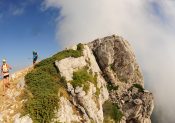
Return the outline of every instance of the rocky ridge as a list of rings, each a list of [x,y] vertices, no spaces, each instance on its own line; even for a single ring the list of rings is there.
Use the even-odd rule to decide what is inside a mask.
[[[149,91],[144,89],[144,83],[142,74],[138,64],[137,64],[135,55],[131,46],[126,40],[119,36],[113,35],[114,36],[110,36],[100,39],[98,39],[88,44],[97,60],[98,63],[102,71],[104,77],[107,82],[112,84],[112,86],[116,86],[118,90],[113,90],[109,91],[109,98],[113,103],[117,103],[124,115],[123,120],[124,118],[123,122],[145,123],[149,123],[151,122],[150,117],[154,107],[153,99],[153,95]]]
[[[58,92],[59,102],[58,101],[59,106],[58,110],[55,110],[55,118],[52,119],[51,123],[59,123],[57,122],[66,123],[151,123],[150,117],[152,113],[154,106],[154,102],[152,93],[144,89],[144,83],[143,76],[141,72],[140,68],[136,60],[133,49],[127,41],[121,37],[116,35],[113,35],[98,39],[86,44],[82,44],[83,48],[81,56],[77,57],[68,57],[61,59],[55,61],[55,66],[59,72],[59,76],[64,79],[66,83],[65,90],[67,92]],[[10,112],[14,111],[12,116],[3,112],[8,111],[8,108],[0,110],[0,123],[10,123],[5,119],[11,119],[10,122],[19,123],[31,123],[33,122],[29,115],[24,116],[20,118],[20,113],[15,110],[17,109],[10,109]],[[14,78],[19,78],[14,88],[9,91],[17,91],[12,94],[18,93],[17,97],[22,94],[23,90],[27,88],[26,87],[24,77],[28,70],[25,70],[24,74],[19,77],[11,77]],[[21,99],[21,104],[16,103],[19,111],[25,100]],[[72,46],[74,47],[65,50],[78,50],[79,46]],[[5,116],[11,116],[9,118],[4,119]],[[14,95],[10,97],[16,98]],[[3,120],[1,122],[1,117],[3,117]],[[8,101],[14,100],[12,98]],[[15,88],[20,88],[19,90]]]
[[[108,100],[114,104],[117,104],[119,109],[122,113],[122,117],[120,120],[121,123],[151,123],[150,117],[152,113],[154,106],[153,99],[153,95],[149,91],[144,89],[144,83],[142,74],[138,64],[137,64],[135,55],[132,48],[128,42],[119,36],[113,35],[114,36],[109,36],[101,39],[97,39],[85,45],[84,46],[83,56],[78,58],[74,58],[70,57],[60,61],[56,61],[56,65],[61,72],[61,76],[65,77],[67,81],[71,81],[73,76],[73,72],[83,67],[88,66],[88,70],[92,72],[94,76],[97,72],[97,79],[98,85],[96,88],[91,82],[90,87],[88,92],[83,91],[82,87],[78,87],[74,88],[69,82],[68,85],[68,91],[71,95],[73,99],[73,105],[78,105],[78,107],[81,111],[83,115],[84,122],[89,122],[92,120],[98,123],[102,123],[104,120],[104,115],[103,106],[104,102]],[[98,88],[100,89],[100,93],[98,97],[94,96]],[[61,117],[60,121],[65,122],[69,122],[65,119]],[[115,122],[112,119],[104,122]],[[81,118],[77,118],[77,122],[81,122]],[[64,112],[60,113],[64,115]]]

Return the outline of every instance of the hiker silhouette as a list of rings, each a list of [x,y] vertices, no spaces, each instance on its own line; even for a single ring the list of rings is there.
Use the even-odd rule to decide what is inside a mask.
[[[33,64],[35,64],[38,58],[38,53],[35,51],[33,51]]]

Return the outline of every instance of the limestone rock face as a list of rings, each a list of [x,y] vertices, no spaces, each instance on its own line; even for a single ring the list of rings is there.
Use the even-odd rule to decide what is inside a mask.
[[[71,57],[64,59],[58,62],[56,62],[57,67],[58,66],[61,76],[64,76],[68,82],[69,81],[72,80],[73,75],[73,71],[83,67],[86,65],[86,62],[84,58],[82,57],[78,58],[74,58]]]
[[[92,50],[102,71],[105,76],[105,81],[106,79],[107,83],[112,83],[113,86],[117,86],[118,88],[117,90],[113,90],[109,91],[110,96],[110,100],[114,103],[117,103],[123,113],[127,123],[151,123],[150,117],[154,108],[153,97],[152,93],[143,89],[144,83],[142,74],[138,64],[137,64],[135,55],[134,54],[133,50],[129,43],[121,37],[114,35],[113,36],[109,36],[101,39],[98,39],[88,44],[88,45]],[[135,85],[136,87],[133,86]]]
[[[60,100],[60,107],[57,113],[58,118],[60,118],[59,121],[61,122],[70,123],[74,121],[75,122],[79,122],[81,119],[81,117],[75,114],[74,115],[73,108],[73,107],[69,100],[65,99],[67,98],[61,97]],[[57,121],[57,119],[53,119],[56,121]]]
[[[80,58],[75,58],[69,57],[55,63],[60,72],[61,76],[64,77],[68,81],[67,86],[67,90],[71,97],[70,101],[71,105],[76,107],[79,117],[77,115],[77,122],[85,123],[84,122],[91,123],[89,122],[101,123],[106,122],[104,114],[103,104],[108,100],[114,104],[117,104],[119,109],[123,115],[121,119],[120,118],[120,123],[151,123],[150,117],[152,113],[154,107],[153,96],[150,92],[144,89],[144,84],[143,77],[132,48],[129,43],[120,36],[112,35],[104,38],[95,40],[87,44],[84,44],[83,54]],[[88,91],[83,90],[83,87],[73,87],[71,82],[73,79],[73,73],[79,69],[83,68],[88,66],[88,71],[97,76],[97,85],[89,81],[85,83],[89,83],[89,87]],[[67,120],[66,115],[65,117],[58,115],[59,120],[65,122],[71,122],[71,119]],[[61,103],[61,107],[65,107],[65,103]],[[70,49],[76,50],[76,46]],[[69,114],[71,118],[74,114]],[[96,95],[97,91],[100,94]],[[108,122],[114,122],[109,120]]]
[[[143,77],[141,73],[140,69],[136,61],[135,54],[134,56],[133,50],[128,42],[121,37],[114,35],[113,36],[109,36],[101,39],[98,39],[88,44],[88,45],[92,50],[102,71],[107,72],[108,78],[112,81],[110,82],[116,83],[119,81],[130,84],[134,83],[138,83],[142,85],[143,85]]]
[[[15,116],[14,123],[33,123],[32,119],[28,116],[26,116],[20,117],[20,114],[16,114]]]
[[[106,87],[106,83],[104,79],[101,75],[101,71],[92,52],[88,46],[86,45],[84,45],[83,56],[78,58],[67,58],[60,61],[56,61],[56,63],[55,63],[59,70],[61,74],[67,81],[71,81],[73,76],[73,72],[84,67],[86,67],[88,66],[91,71],[93,75],[97,74],[97,87],[91,82],[86,82],[89,83],[89,88],[88,92],[85,92],[82,87],[77,86],[76,88],[72,88],[74,87],[70,84],[72,83],[67,83],[67,91],[71,94],[73,105],[75,105],[82,115],[82,122],[91,122],[92,119],[94,122],[101,123],[103,122],[103,111],[102,104],[108,99],[108,95],[109,95]],[[61,117],[58,116],[60,119],[61,122],[62,120],[67,117]],[[97,96],[96,94],[98,88],[100,91],[100,92]],[[64,65],[67,64],[69,65]],[[62,108],[62,103],[61,106]]]

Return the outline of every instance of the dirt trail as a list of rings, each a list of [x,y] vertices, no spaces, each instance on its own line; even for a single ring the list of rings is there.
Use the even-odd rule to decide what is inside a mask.
[[[21,97],[22,93],[24,89],[25,84],[24,77],[32,68],[33,67],[29,67],[27,68],[22,70],[15,73],[11,75],[10,82],[10,86],[6,93],[5,92],[5,96],[2,95],[3,85],[2,79],[0,82],[0,123],[14,123],[15,118],[20,116],[19,115],[18,113],[19,113],[21,109],[23,101],[24,101]]]

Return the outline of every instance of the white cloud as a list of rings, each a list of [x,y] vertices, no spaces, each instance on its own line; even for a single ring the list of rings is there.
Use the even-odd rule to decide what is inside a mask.
[[[156,107],[156,113],[160,110],[164,112],[160,119],[159,123],[170,123],[175,120],[174,113],[175,115],[175,95],[173,95],[175,92],[175,75],[174,77],[175,69],[175,55],[174,57],[175,49],[175,2],[172,0],[70,0],[44,0],[45,9],[54,7],[55,8],[61,9],[60,15],[57,19],[57,28],[56,37],[58,40],[60,45],[63,47],[74,44],[84,41],[91,41],[95,38],[101,37],[112,34],[116,33],[122,36],[126,39],[130,41],[134,48],[135,48],[138,60],[145,74],[145,86],[154,92],[157,109]],[[158,113],[155,115],[160,116],[160,114]]]
[[[13,3],[9,3],[8,7],[7,11],[8,10],[9,15],[18,16],[23,15],[25,12],[26,7],[32,4],[30,1],[31,0],[26,0],[28,1],[21,2],[18,4]]]
[[[16,8],[12,10],[12,15],[16,16],[21,15],[24,13],[24,8]]]

